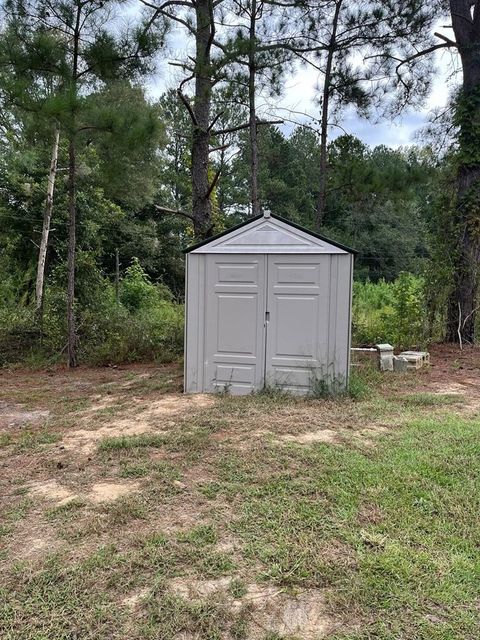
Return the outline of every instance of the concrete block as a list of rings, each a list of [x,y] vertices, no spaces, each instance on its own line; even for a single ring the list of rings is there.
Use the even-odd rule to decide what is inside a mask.
[[[379,367],[380,371],[394,371],[394,359],[393,346],[387,343],[383,344],[379,344],[375,345],[378,352],[379,360]]]
[[[407,362],[408,369],[419,369],[426,365],[430,364],[430,356],[428,352],[406,351],[399,354],[399,358],[400,357],[404,358]]]
[[[408,367],[408,362],[405,358],[398,356],[394,356],[394,362],[393,360],[394,367],[394,371],[397,372],[406,372]]]

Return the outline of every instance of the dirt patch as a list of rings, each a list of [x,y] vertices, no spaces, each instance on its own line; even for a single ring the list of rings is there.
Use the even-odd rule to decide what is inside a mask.
[[[276,633],[282,636],[294,636],[306,640],[317,640],[327,636],[337,625],[327,611],[324,592],[316,589],[290,594],[278,587],[253,584],[246,585],[246,595],[236,599],[227,591],[233,578],[226,577],[210,580],[202,580],[186,577],[178,577],[169,581],[169,589],[176,595],[186,599],[207,599],[217,595],[227,600],[227,605],[233,610],[248,606],[251,612],[251,620],[248,638],[252,640],[265,637],[266,633]]]
[[[335,622],[328,614],[324,594],[319,590],[308,590],[295,595],[290,595],[280,591],[276,591],[271,587],[260,589],[256,587],[250,587],[244,600],[253,604],[255,611],[251,638],[263,638],[265,633],[275,632],[281,636],[294,636],[306,640],[318,640],[330,634],[335,628]]]
[[[10,404],[6,402],[0,401],[0,429],[6,429],[18,427],[22,427],[28,425],[37,425],[43,423],[49,418],[50,412],[47,410],[27,410],[22,405]]]
[[[139,484],[135,482],[101,482],[93,485],[90,492],[87,497],[94,502],[99,503],[105,503],[114,501],[121,497],[127,495],[133,491],[138,490]]]
[[[148,595],[150,591],[148,588],[144,588],[127,596],[121,601],[123,605],[131,609],[134,609],[141,604],[142,600],[144,600]]]
[[[335,430],[327,428],[294,434],[286,434],[279,436],[276,440],[277,443],[295,443],[305,445],[315,444],[320,443],[333,444],[337,445],[345,442],[354,440],[368,445],[373,444],[375,436],[382,435],[389,432],[391,428],[378,424],[372,424],[374,425],[359,429],[357,428],[343,426]]]
[[[55,502],[56,506],[61,506],[67,504],[75,499],[86,499],[96,503],[104,503],[111,502],[132,492],[139,489],[139,484],[133,481],[127,482],[100,482],[93,485],[88,493],[75,493],[54,479],[35,481],[29,484],[30,495],[38,496]]]
[[[360,506],[358,514],[358,520],[359,524],[364,525],[378,524],[382,522],[383,518],[382,513],[377,505],[373,504],[364,504]]]
[[[146,433],[153,430],[150,426],[137,421],[132,423],[130,420],[123,420],[109,426],[100,427],[94,430],[83,429],[72,431],[65,436],[60,446],[64,449],[87,456],[93,454],[99,442],[105,438],[114,437],[129,437]],[[159,434],[167,432],[158,431]]]
[[[188,395],[170,395],[165,397],[160,400],[150,403],[149,407],[146,413],[156,416],[171,415],[191,411],[192,409],[210,407],[215,403],[215,396],[206,394],[192,394]]]
[[[465,412],[476,411],[480,409],[480,385],[475,380],[469,379],[463,379],[459,382],[435,382],[430,385],[429,391],[434,394],[442,395],[455,396],[459,398],[456,409]]]
[[[11,558],[29,561],[29,567],[38,560],[42,559],[46,556],[56,552],[64,545],[64,541],[60,540],[54,527],[44,518],[38,518],[39,513],[44,513],[40,510],[36,510],[29,513],[22,522],[18,523],[12,536],[2,539],[3,547]]]
[[[169,581],[169,589],[176,595],[186,599],[197,598],[204,598],[223,591],[226,591],[231,581],[231,577],[225,577],[208,580],[201,580],[188,577],[177,577]]]
[[[319,430],[296,434],[287,434],[283,435],[278,439],[282,442],[292,442],[300,444],[329,443],[339,443],[339,432],[329,429],[322,429]]]
[[[31,495],[42,497],[55,502],[57,506],[61,506],[77,498],[78,496],[70,490],[53,479],[46,480],[41,480],[30,483],[29,488]]]
[[[160,433],[166,432],[176,425],[175,420],[164,420],[168,417],[178,417],[190,413],[196,409],[212,406],[215,401],[214,397],[202,394],[196,395],[168,395],[157,401],[149,402],[136,400],[125,412],[131,412],[130,417],[119,419],[112,417],[109,423],[97,428],[89,429],[77,429],[66,434],[62,443],[63,448],[91,456],[100,440],[109,437],[128,437],[151,432]],[[102,401],[85,411],[81,411],[81,422],[90,422],[95,418],[95,414],[114,405],[111,401],[106,402]]]

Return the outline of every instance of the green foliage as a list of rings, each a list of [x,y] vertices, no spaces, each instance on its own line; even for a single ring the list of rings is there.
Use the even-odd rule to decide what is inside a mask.
[[[427,228],[432,216],[432,198],[435,191],[436,159],[431,149],[414,147],[394,149],[381,145],[371,149],[354,136],[342,135],[329,145],[329,167],[327,191],[327,206],[323,234],[355,248],[359,252],[355,262],[356,277],[364,280],[395,279],[401,271],[420,273],[430,250]],[[275,127],[262,126],[259,131],[260,170],[259,177],[261,203],[266,209],[310,228],[314,226],[318,195],[319,137],[314,131],[299,127],[288,137]],[[247,134],[241,134],[238,141],[240,153],[223,173],[219,188],[222,195],[221,202],[226,212],[234,211],[238,220],[238,211],[247,209],[249,198],[249,155]]]
[[[115,286],[94,268],[90,272],[89,278],[85,280],[86,270],[82,270],[83,278],[79,282],[79,301],[77,307],[79,323],[79,354],[82,361],[97,364],[156,360],[163,362],[178,358],[183,350],[183,306],[174,301],[166,286],[153,284],[143,270],[138,261],[134,260],[120,284],[119,301],[115,299]],[[42,331],[31,306],[19,306],[14,303],[0,307],[0,365],[24,361],[37,364],[61,358],[66,340],[65,310],[64,267],[53,273],[53,282],[47,287]],[[80,257],[80,269],[89,263]]]
[[[138,258],[134,258],[132,264],[127,268],[125,277],[122,283],[122,287],[121,291],[120,300],[125,307],[131,311],[138,311],[141,309],[149,308],[153,306],[157,298],[157,291],[155,287],[151,282],[149,277],[144,271],[139,263]]]
[[[81,316],[80,323],[84,322],[87,330],[80,329],[81,337],[80,349],[86,360],[99,364],[111,362],[140,361],[150,360],[167,361],[177,358],[183,350],[183,307],[173,301],[171,294],[164,286],[153,284],[143,270],[138,260],[134,259],[120,285],[119,302],[115,301],[115,292],[112,284],[103,282],[93,303],[86,308]]]
[[[353,293],[353,341],[355,345],[368,345],[384,342],[388,342],[399,348],[411,348],[424,346],[428,336],[426,327],[427,319],[423,279],[408,273],[401,273],[395,282],[388,283],[383,280],[376,283],[368,282],[355,282]]]

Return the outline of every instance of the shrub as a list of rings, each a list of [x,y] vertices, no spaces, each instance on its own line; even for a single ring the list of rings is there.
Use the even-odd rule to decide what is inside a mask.
[[[101,297],[96,304],[84,311],[82,321],[84,325],[82,340],[84,359],[95,364],[99,364],[154,360],[165,362],[177,358],[183,350],[183,305],[174,302],[171,294],[166,287],[153,284],[135,258],[120,286],[119,302],[115,301],[115,293],[112,284],[106,281]]]
[[[183,349],[183,306],[175,302],[171,293],[165,286],[153,284],[135,259],[120,285],[119,300],[116,301],[114,285],[96,269],[94,263],[82,271],[83,278],[78,281],[76,311],[79,342],[79,361],[97,364],[155,360],[165,362],[178,358]],[[41,329],[31,305],[19,304],[14,295],[3,296],[4,303],[0,308],[0,365],[22,362],[39,365],[58,360],[64,356],[66,344],[66,310],[65,269],[61,266],[49,277],[49,284],[46,289],[43,321]],[[82,255],[83,266],[87,266],[88,256]]]
[[[353,290],[353,342],[357,345],[369,345],[381,342],[388,342],[399,348],[410,348],[424,346],[427,340],[426,321],[426,308],[423,279],[410,273],[402,272],[395,282],[389,283],[382,280],[377,283],[365,282],[355,282]]]

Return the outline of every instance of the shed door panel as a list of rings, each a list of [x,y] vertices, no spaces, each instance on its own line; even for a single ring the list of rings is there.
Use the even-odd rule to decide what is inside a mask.
[[[279,386],[294,392],[303,393],[309,389],[314,377],[321,374],[327,360],[328,340],[328,287],[330,262],[328,256],[291,256],[269,255],[268,262],[267,310],[268,314],[266,352],[266,383],[275,387]]]
[[[245,394],[263,386],[264,375],[265,291],[266,259],[264,255],[209,255],[207,259],[206,292],[206,318],[205,389],[209,391],[226,389],[235,394]]]

